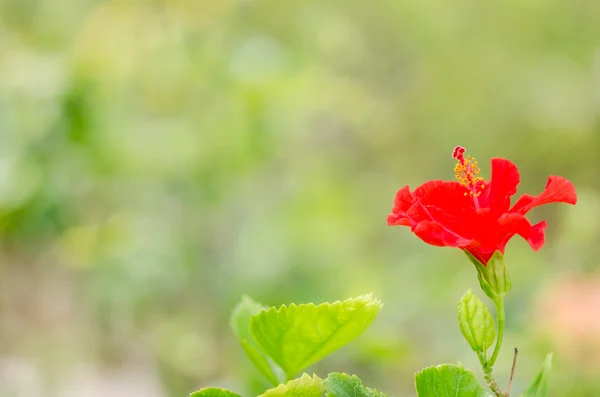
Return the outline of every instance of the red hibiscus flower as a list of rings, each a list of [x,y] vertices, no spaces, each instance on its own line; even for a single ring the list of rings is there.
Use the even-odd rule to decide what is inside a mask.
[[[412,232],[427,243],[436,246],[457,247],[467,251],[485,265],[497,249],[503,254],[507,243],[516,233],[524,238],[536,252],[544,245],[545,220],[532,226],[524,215],[534,207],[553,202],[575,204],[577,200],[576,192],[572,183],[566,179],[558,176],[549,176],[546,186],[543,192],[537,196],[523,194],[511,208],[510,199],[516,192],[520,179],[518,168],[509,160],[498,158],[491,159],[491,178],[488,182],[478,176],[480,171],[476,160],[470,156],[464,157],[465,149],[459,146],[454,149],[453,156],[458,162],[455,167],[456,181],[444,181],[438,180],[428,181],[411,192],[408,186],[403,187],[396,195],[393,209],[387,218],[388,225],[410,226]]]

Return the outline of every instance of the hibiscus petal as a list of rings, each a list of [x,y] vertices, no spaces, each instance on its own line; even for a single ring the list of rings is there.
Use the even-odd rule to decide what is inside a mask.
[[[544,230],[547,225],[545,221],[542,221],[537,224],[532,226],[530,230],[529,235],[527,238],[527,242],[529,243],[531,247],[534,251],[538,251],[544,244],[545,240]]]
[[[408,185],[406,185],[398,191],[395,197],[394,204],[393,212],[406,212],[414,202],[415,200],[413,196]]]
[[[392,213],[388,214],[387,218],[387,222],[389,226],[399,225],[404,226],[410,226],[411,222],[406,215],[406,213],[410,207],[414,204],[415,200],[412,194],[408,185],[400,189],[395,196],[394,205]]]
[[[533,196],[526,194],[522,195],[510,210],[510,212],[516,212],[522,214],[526,213],[533,208],[544,204],[553,203],[563,203],[576,204],[577,200],[576,190],[572,182],[559,176],[549,176],[545,189],[539,196]]]
[[[436,207],[449,214],[456,214],[465,210],[472,209],[474,212],[474,204],[472,199],[464,194],[468,191],[460,183],[452,181],[433,180],[425,183],[415,189],[413,196],[425,206],[431,205]]]
[[[471,240],[463,238],[455,234],[450,232],[434,221],[425,221],[420,223],[414,228],[414,233],[422,240],[430,245],[439,246],[458,247],[463,248],[468,246],[471,242]]]
[[[403,215],[391,213],[387,215],[387,222],[388,226],[410,226],[411,224],[409,218],[404,215]]]
[[[487,262],[490,260],[493,255],[495,251],[495,250],[492,251],[488,250],[484,250],[479,246],[476,244],[471,244],[470,246],[465,248],[465,250],[469,252],[472,255],[480,262],[486,266],[487,266]]]
[[[516,233],[526,240],[534,251],[538,251],[543,245],[545,240],[544,231],[546,227],[546,222],[544,221],[532,226],[525,216],[518,213],[507,213],[499,218],[498,222],[502,230],[505,234],[500,245],[502,252],[506,244]]]
[[[510,197],[516,193],[518,185],[520,181],[520,177],[517,166],[509,160],[498,158],[491,159],[491,179],[488,186],[486,186],[485,193],[480,198],[480,205],[483,207],[488,207],[497,213],[502,213],[507,211],[510,206]]]
[[[433,221],[432,217],[426,210],[424,206],[419,201],[415,201],[417,202],[406,212],[406,216],[409,218],[412,223],[413,227],[416,227],[418,223],[425,221]]]
[[[529,231],[531,227],[530,222],[523,215],[516,213],[505,213],[498,219],[498,223],[501,227],[503,233],[514,235],[515,234],[519,234],[526,237],[529,235]]]
[[[437,207],[430,205],[425,206],[419,202],[413,207],[419,207],[421,213],[426,214],[426,220],[431,220],[439,224],[450,232],[465,238],[473,233],[474,229],[473,219],[477,219],[474,212],[463,211],[456,215],[449,214]],[[408,213],[410,218],[413,213],[413,208]]]

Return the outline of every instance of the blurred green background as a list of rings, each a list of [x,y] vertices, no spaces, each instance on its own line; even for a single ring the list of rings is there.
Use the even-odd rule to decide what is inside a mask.
[[[508,157],[520,167],[522,183],[518,192],[540,193],[550,173],[573,180],[580,196],[577,206],[551,205],[532,211],[531,220],[548,219],[547,244],[536,254],[518,237],[508,245],[507,256],[514,288],[507,298],[507,336],[496,368],[500,384],[506,385],[514,345],[521,349],[513,391],[522,392],[550,350],[556,357],[550,396],[600,396],[600,2],[579,0],[482,2],[311,0],[0,0],[0,396],[15,397],[39,395],[63,397],[182,396],[202,386],[224,386],[253,397],[267,386],[244,356],[228,327],[229,313],[244,292],[265,304],[332,301],[373,291],[386,305],[373,327],[352,344],[308,370],[323,375],[332,370],[358,374],[366,384],[394,396],[414,396],[413,373],[426,365],[460,361],[482,375],[456,323],[456,303],[468,287],[477,290],[476,272],[461,251],[426,246],[406,229],[385,225],[397,188],[453,177],[452,148],[460,143],[477,158],[489,177],[489,157]]]

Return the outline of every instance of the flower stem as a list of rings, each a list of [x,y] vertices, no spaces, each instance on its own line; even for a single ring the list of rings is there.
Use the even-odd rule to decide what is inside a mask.
[[[508,397],[508,392],[505,394],[501,389],[492,374],[493,366],[494,365],[502,345],[505,322],[504,302],[503,297],[499,297],[493,300],[496,306],[497,320],[497,335],[496,344],[491,357],[488,361],[485,354],[477,354],[481,363],[484,374],[484,377],[489,387],[496,397]]]
[[[505,323],[504,298],[500,297],[494,300],[496,307],[498,330],[497,338],[495,347],[491,357],[487,364],[490,369],[490,371],[496,361],[498,355],[502,346],[503,338]]]
[[[503,393],[501,389],[498,385],[494,377],[492,376],[491,371],[485,373],[484,377],[489,387],[492,391],[496,397],[507,397],[507,395]]]

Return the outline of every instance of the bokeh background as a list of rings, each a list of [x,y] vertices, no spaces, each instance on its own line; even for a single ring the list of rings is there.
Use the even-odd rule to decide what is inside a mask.
[[[547,244],[537,254],[516,237],[506,250],[514,287],[507,299],[507,335],[496,373],[505,386],[514,346],[521,348],[514,391],[521,392],[537,372],[547,351],[554,351],[555,366],[551,384],[551,396],[600,396],[600,22],[600,2],[579,0],[482,2],[311,0],[1,0],[0,5],[0,393],[2,397],[41,396],[71,397],[182,396],[202,386],[225,386],[252,397],[267,386],[248,362],[227,326],[229,313],[244,293],[265,304],[333,301],[373,291],[386,305],[374,325],[355,342],[308,370],[324,375],[333,370],[357,374],[369,385],[394,396],[414,396],[413,373],[426,365],[460,361],[482,375],[456,324],[456,303],[468,287],[478,290],[474,268],[459,250],[428,247],[404,228],[385,226],[398,187],[453,177],[452,148],[459,143],[480,160],[484,175],[489,175],[489,157],[510,157],[522,170],[519,192],[540,193],[549,174],[563,175],[575,183],[579,196],[578,206],[550,205],[532,211],[532,220],[548,219]]]

